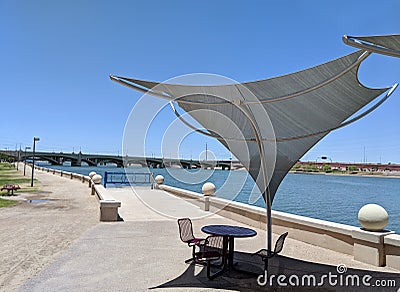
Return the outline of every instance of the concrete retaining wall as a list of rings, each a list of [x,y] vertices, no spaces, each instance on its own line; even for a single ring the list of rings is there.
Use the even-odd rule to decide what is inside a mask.
[[[395,269],[400,270],[400,235],[396,234],[390,234],[392,235],[385,236],[384,239],[384,244],[386,259],[386,265]]]

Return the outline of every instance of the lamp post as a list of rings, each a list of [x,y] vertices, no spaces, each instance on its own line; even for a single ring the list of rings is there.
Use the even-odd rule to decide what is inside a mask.
[[[21,152],[17,151],[18,155],[17,153],[17,157],[16,170],[18,171],[19,162],[20,158],[20,153]]]
[[[33,150],[32,165],[32,170],[31,183],[31,187],[33,187],[34,171],[35,154],[35,145],[37,141],[41,141],[40,140],[38,137],[34,137],[33,142]]]
[[[26,161],[27,153],[27,149],[31,149],[31,147],[30,146],[26,146],[25,148],[25,152],[24,165],[24,177],[26,173]]]

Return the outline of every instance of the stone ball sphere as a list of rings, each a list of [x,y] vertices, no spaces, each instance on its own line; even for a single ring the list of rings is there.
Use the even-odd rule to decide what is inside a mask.
[[[388,214],[386,210],[381,206],[376,204],[368,204],[364,206],[359,210],[358,215],[358,219],[360,223],[365,230],[372,231],[380,231],[384,229],[387,225],[388,223]]]
[[[155,182],[158,184],[163,184],[164,182],[164,177],[161,175],[157,175],[155,178]]]
[[[90,172],[88,176],[91,178],[93,178],[93,176],[97,174],[97,173],[93,171],[91,172]]]
[[[98,174],[96,174],[92,177],[92,181],[96,184],[101,184],[102,180],[102,176]]]
[[[206,182],[202,187],[202,192],[204,195],[208,195],[209,196],[214,194],[216,190],[216,188],[214,184],[210,182]]]

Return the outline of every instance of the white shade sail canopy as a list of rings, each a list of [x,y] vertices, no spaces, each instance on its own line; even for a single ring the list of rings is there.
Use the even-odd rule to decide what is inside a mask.
[[[310,148],[331,131],[356,120],[372,110],[369,110],[350,120],[346,120],[390,88],[371,89],[366,87],[359,82],[357,75],[359,66],[371,53],[361,50],[330,62],[305,70],[280,77],[245,83],[214,86],[200,86],[160,83],[116,76],[110,76],[113,80],[134,88],[175,102],[198,122],[231,151],[245,166],[263,194],[269,189],[270,200],[272,201],[280,183],[291,168]],[[239,138],[232,127],[222,122],[221,115],[230,119],[241,132],[243,138]],[[388,93],[373,109],[386,99],[389,95]],[[398,36],[393,39],[398,42]]]
[[[331,131],[349,124],[361,118],[376,108],[387,99],[397,86],[376,89],[368,88],[360,83],[357,76],[360,65],[372,52],[400,58],[400,35],[356,37],[343,36],[344,42],[361,50],[327,63],[295,73],[274,78],[237,84],[209,85],[193,85],[161,83],[110,75],[112,80],[140,91],[169,100],[176,115],[188,126],[209,136],[215,137],[241,161],[255,181],[263,196],[266,203],[267,219],[267,249],[272,251],[272,230],[271,207],[273,199],[280,184],[293,165],[314,145]],[[180,115],[173,105],[174,101],[195,120],[207,130],[205,131],[198,129]],[[388,93],[378,102],[366,110],[354,117],[359,111],[386,91]]]

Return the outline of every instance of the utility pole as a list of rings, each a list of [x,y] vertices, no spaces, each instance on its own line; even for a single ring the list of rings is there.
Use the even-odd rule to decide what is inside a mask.
[[[18,169],[19,163],[21,155],[21,144],[20,142],[20,147],[18,152],[17,167],[17,171]]]
[[[24,177],[26,173],[26,163],[27,153],[27,149],[31,149],[31,147],[30,146],[26,146],[25,148],[25,152],[24,165]]]
[[[364,147],[364,155],[363,162],[366,163],[366,159],[365,146]]]
[[[33,142],[33,148],[32,165],[31,182],[31,187],[33,187],[34,174],[34,170],[35,164],[34,166],[35,160],[35,146],[37,141],[41,141],[40,140],[38,137],[34,137]]]

